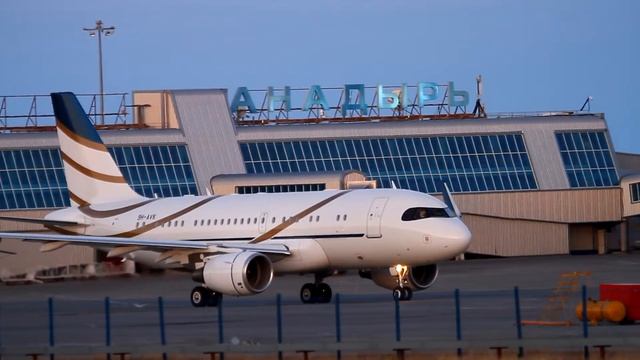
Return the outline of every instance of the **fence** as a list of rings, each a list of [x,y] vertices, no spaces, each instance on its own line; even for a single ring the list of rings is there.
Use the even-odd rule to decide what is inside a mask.
[[[522,320],[538,320],[546,300],[548,290],[522,290],[517,288],[504,291],[482,291],[426,292],[416,293],[413,301],[394,302],[388,294],[362,295],[335,294],[332,303],[304,305],[296,298],[288,298],[278,294],[274,297],[225,298],[218,308],[192,308],[188,301],[158,298],[134,299],[77,300],[69,298],[48,298],[40,301],[0,302],[0,356],[33,353],[51,354],[76,353],[156,352],[165,354],[173,352],[276,352],[281,355],[283,351],[334,351],[339,359],[343,351],[417,349],[438,349],[460,353],[469,348],[508,348],[523,355],[526,346],[550,348],[559,347],[581,349],[588,355],[588,346],[625,344],[638,347],[637,327],[608,324],[590,326],[584,317],[581,322],[575,318],[574,309],[577,303],[587,301],[588,294],[585,286],[566,312],[576,326],[540,327],[522,326]]]

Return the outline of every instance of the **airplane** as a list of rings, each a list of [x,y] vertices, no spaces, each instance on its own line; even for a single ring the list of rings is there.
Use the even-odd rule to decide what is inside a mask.
[[[303,303],[326,303],[331,301],[332,289],[323,280],[335,271],[358,270],[361,277],[370,279],[376,284],[390,290],[396,300],[410,300],[414,291],[424,290],[433,284],[438,274],[438,263],[455,257],[468,249],[472,235],[463,222],[446,184],[443,189],[444,202],[428,194],[400,189],[323,190],[314,192],[242,194],[145,198],[130,187],[74,94],[70,92],[51,93],[62,159],[71,206],[51,212],[41,219],[4,216],[0,219],[42,224],[53,233],[0,233],[0,237],[42,242],[41,251],[53,251],[70,244],[88,246],[108,251],[107,258],[130,258],[137,262],[156,267],[177,267],[192,272],[192,279],[199,284],[192,290],[190,300],[194,307],[217,306],[224,295],[241,296],[259,294],[268,288],[275,274],[300,273],[315,274],[315,281],[301,286],[300,298]]]

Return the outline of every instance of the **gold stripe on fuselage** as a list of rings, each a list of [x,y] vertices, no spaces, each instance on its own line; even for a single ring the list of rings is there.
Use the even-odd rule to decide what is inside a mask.
[[[213,197],[208,197],[192,205],[158,220],[135,229],[115,234],[107,235],[101,235],[103,236],[107,236],[128,238],[143,234],[163,224],[163,223],[171,221],[194,210],[221,196],[211,196]],[[61,227],[51,225],[46,228],[67,235],[86,235],[79,233]]]
[[[308,215],[317,210],[336,199],[342,196],[347,194],[351,190],[347,190],[338,193],[311,206],[294,215],[288,219],[284,222],[278,225],[259,236],[250,241],[250,243],[257,243],[268,240],[275,236],[293,224],[304,218]]]
[[[95,218],[106,218],[110,217],[117,216],[145,205],[149,203],[158,200],[156,199],[147,199],[147,200],[131,205],[119,208],[107,210],[99,210],[93,209],[89,206],[82,206],[78,208],[82,213],[90,217]]]

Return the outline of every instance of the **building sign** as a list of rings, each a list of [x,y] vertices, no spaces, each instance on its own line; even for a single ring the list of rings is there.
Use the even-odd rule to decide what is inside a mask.
[[[347,84],[340,88],[323,88],[318,85],[313,85],[306,89],[291,89],[290,85],[277,90],[269,86],[267,90],[250,90],[246,87],[239,87],[233,96],[230,107],[232,113],[241,121],[246,114],[260,114],[266,112],[287,113],[292,110],[325,112],[331,110],[335,110],[337,116],[367,116],[371,113],[380,114],[380,111],[404,111],[409,108],[421,108],[427,106],[446,106],[450,108],[465,108],[469,103],[469,92],[455,88],[454,82],[450,81],[447,85],[441,85],[431,82],[420,82],[412,86],[404,85],[392,87],[381,85],[374,87],[367,87],[363,84]],[[262,92],[261,107],[257,107],[253,97],[258,98],[257,92]],[[326,94],[331,93],[331,98]]]

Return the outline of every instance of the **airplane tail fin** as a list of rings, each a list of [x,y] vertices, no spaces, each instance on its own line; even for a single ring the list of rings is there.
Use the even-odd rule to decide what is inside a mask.
[[[51,95],[64,170],[70,197],[71,204],[79,206],[85,205],[129,200],[144,199],[128,185],[121,172],[99,136],[95,128],[74,94],[70,92],[51,93]]]

